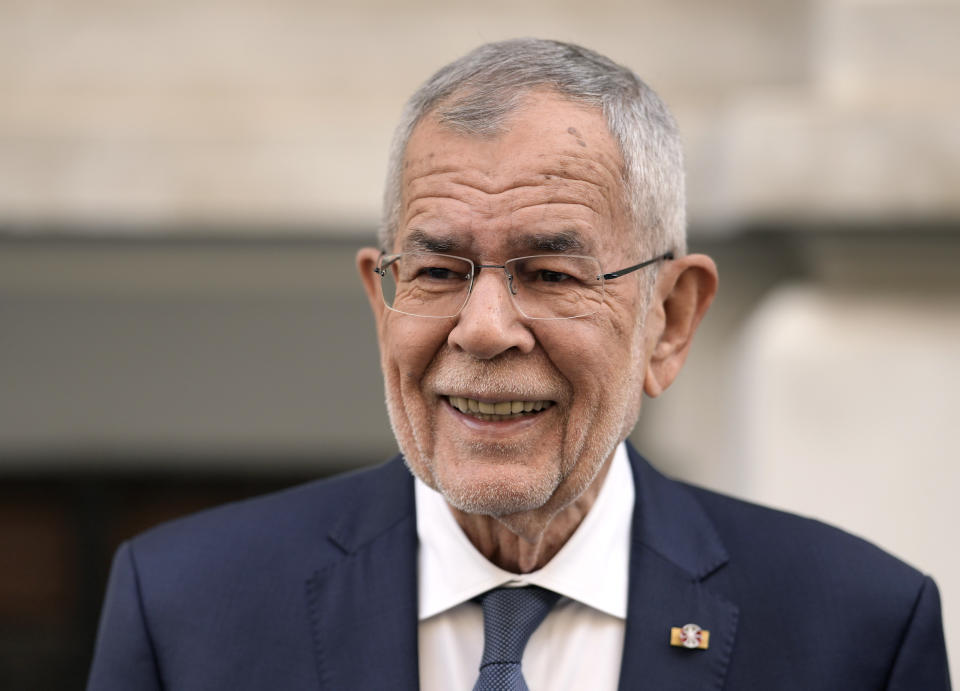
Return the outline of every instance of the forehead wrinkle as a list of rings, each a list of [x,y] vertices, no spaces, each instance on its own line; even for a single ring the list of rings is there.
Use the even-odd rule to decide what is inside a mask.
[[[414,163],[419,170],[408,172],[403,186],[409,190],[413,199],[418,198],[418,189],[435,187],[442,194],[429,194],[438,197],[454,196],[459,187],[465,192],[474,192],[493,197],[530,188],[551,188],[570,184],[581,185],[595,188],[606,196],[615,197],[622,180],[622,166],[618,158],[600,152],[600,160],[578,152],[568,153],[545,153],[538,155],[542,163],[533,169],[519,170],[513,169],[509,158],[493,163],[493,169],[472,165],[467,170],[426,156]]]
[[[555,172],[551,173],[554,177],[561,179],[568,184],[582,185],[594,190],[610,204],[615,204],[624,192],[624,184],[620,166],[611,166],[592,159],[575,156],[563,156]],[[570,162],[574,165],[564,165]]]
[[[416,217],[422,214],[433,216],[438,208],[450,210],[452,204],[459,212],[470,212],[471,207],[484,203],[485,196],[481,190],[475,186],[451,179],[449,172],[438,176],[426,175],[413,178],[407,181],[403,196],[403,214],[406,219],[405,224],[409,225]]]
[[[553,212],[564,214],[576,213],[576,209],[586,210],[595,217],[603,217],[615,212],[602,187],[590,183],[572,180],[563,185],[555,186],[527,184],[494,194],[488,194],[473,187],[461,186],[462,194],[445,193],[438,190],[422,190],[419,195],[413,194],[406,201],[403,225],[410,229],[418,225],[417,221],[422,215],[431,220],[444,219],[442,225],[458,227],[470,227],[470,218],[492,218],[496,216],[520,218],[530,213],[539,215],[541,221]]]

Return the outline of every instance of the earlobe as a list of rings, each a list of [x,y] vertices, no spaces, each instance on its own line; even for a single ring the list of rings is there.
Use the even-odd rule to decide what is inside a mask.
[[[707,256],[694,254],[681,257],[665,266],[659,277],[655,295],[656,302],[648,313],[649,352],[644,383],[644,392],[651,397],[658,396],[671,385],[684,364],[698,326],[716,294],[718,283],[718,274],[714,261]]]

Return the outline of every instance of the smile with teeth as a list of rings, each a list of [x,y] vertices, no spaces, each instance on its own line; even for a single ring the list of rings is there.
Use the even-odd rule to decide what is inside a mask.
[[[552,406],[554,401],[544,400],[529,401],[525,400],[501,401],[494,403],[485,402],[473,399],[449,395],[448,400],[452,406],[461,412],[475,418],[486,421],[498,421],[515,419],[525,415],[538,413]]]

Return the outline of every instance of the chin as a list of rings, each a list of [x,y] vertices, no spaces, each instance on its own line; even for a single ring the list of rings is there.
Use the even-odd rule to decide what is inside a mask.
[[[516,477],[517,473],[505,472],[497,472],[495,477],[465,477],[461,474],[453,473],[448,479],[443,472],[434,475],[435,487],[450,505],[465,513],[487,515],[497,517],[540,510],[554,497],[558,487],[558,477],[543,473],[536,475],[528,472],[522,473],[522,477]]]
[[[504,456],[492,452],[488,444],[483,444],[484,449],[463,449],[453,453],[424,454],[419,444],[408,444],[401,442],[400,447],[409,470],[429,487],[439,492],[451,506],[465,513],[487,515],[497,517],[538,510],[548,503],[556,493],[563,480],[557,468],[531,466],[504,460]],[[529,458],[529,454],[514,455],[508,453],[507,458]]]

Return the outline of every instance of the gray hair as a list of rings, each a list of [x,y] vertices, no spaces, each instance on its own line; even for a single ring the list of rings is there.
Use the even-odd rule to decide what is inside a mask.
[[[672,250],[679,255],[685,252],[685,198],[682,149],[675,121],[660,97],[630,70],[593,51],[572,44],[540,39],[525,38],[485,44],[439,70],[409,98],[395,132],[389,160],[379,240],[381,248],[390,252],[401,219],[403,162],[408,142],[417,124],[428,114],[435,114],[441,124],[466,134],[496,136],[508,116],[522,106],[524,96],[536,88],[546,87],[571,100],[600,109],[622,156],[624,165],[624,192],[642,251],[654,254]]]

